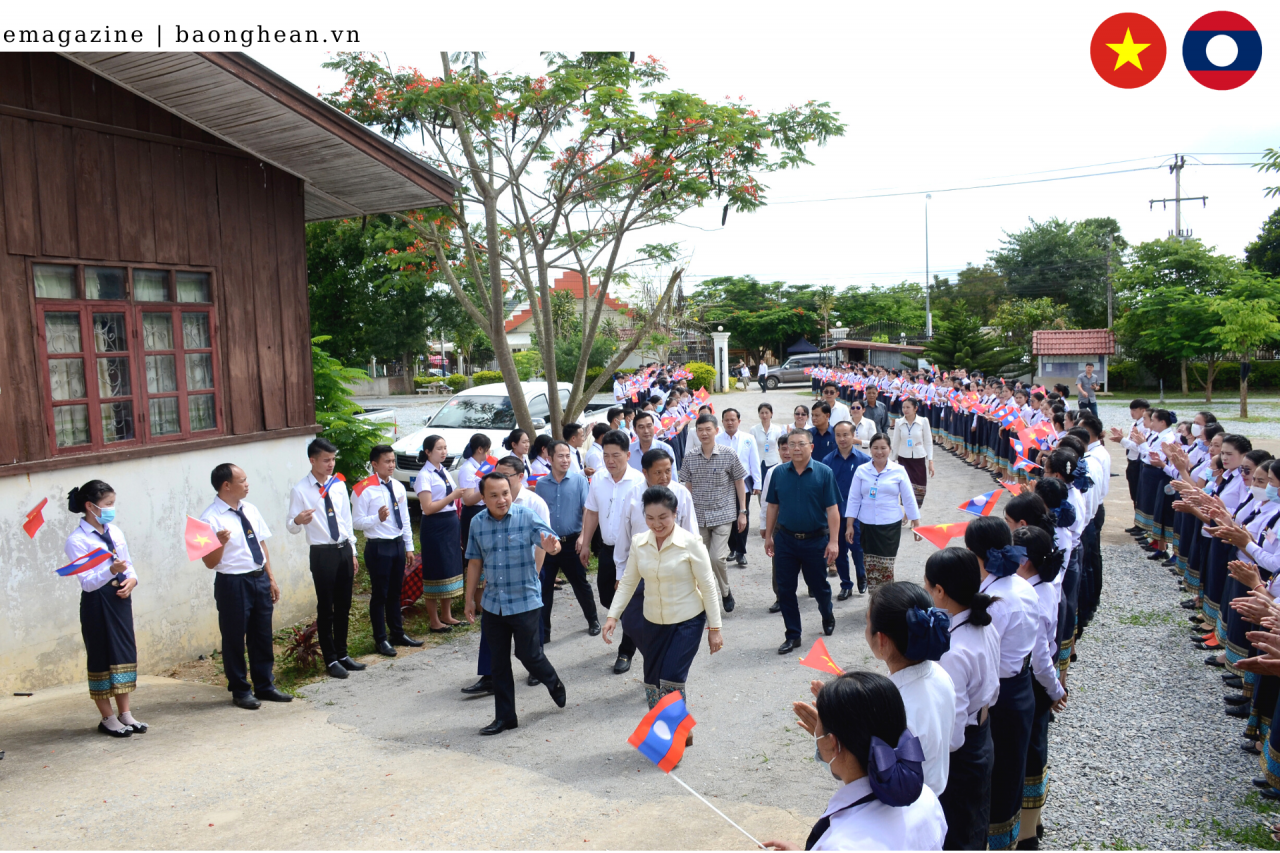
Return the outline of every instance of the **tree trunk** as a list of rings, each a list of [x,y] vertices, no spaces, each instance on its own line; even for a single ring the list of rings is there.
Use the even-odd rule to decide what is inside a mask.
[[[1210,361],[1206,366],[1205,397],[1206,403],[1212,403],[1213,383],[1218,367],[1218,361]]]
[[[1241,365],[1240,404],[1240,417],[1243,419],[1248,417],[1248,388],[1249,358],[1247,352],[1242,356]]]
[[[1182,392],[1183,396],[1189,396],[1189,392],[1188,373],[1187,369],[1188,359],[1182,358],[1180,361],[1180,365]]]

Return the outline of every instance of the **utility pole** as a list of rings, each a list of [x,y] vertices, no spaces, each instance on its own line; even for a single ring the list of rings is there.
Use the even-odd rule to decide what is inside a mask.
[[[1106,258],[1107,265],[1106,280],[1107,322],[1107,329],[1113,328],[1113,288],[1111,274],[1111,260],[1114,247],[1114,235],[1110,240]]]
[[[1153,199],[1149,201],[1149,209],[1153,209],[1154,203],[1161,203],[1163,209],[1167,209],[1167,203],[1171,202],[1175,203],[1175,230],[1168,233],[1171,237],[1175,236],[1182,240],[1189,239],[1193,233],[1188,229],[1184,234],[1181,224],[1180,204],[1184,201],[1202,200],[1202,207],[1207,205],[1207,196],[1185,198],[1181,196],[1180,187],[1180,174],[1186,164],[1184,155],[1174,154],[1174,164],[1169,166],[1169,172],[1175,176],[1175,197],[1171,199]]]
[[[925,194],[925,245],[926,277],[924,291],[925,289],[926,313],[926,338],[931,339],[933,334],[930,300],[930,291],[931,281],[929,275],[928,234],[928,229],[927,202],[931,198],[931,194]]]

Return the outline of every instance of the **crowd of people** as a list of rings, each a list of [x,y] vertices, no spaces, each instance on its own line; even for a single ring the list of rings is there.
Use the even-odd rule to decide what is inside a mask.
[[[800,579],[816,605],[825,636],[836,631],[833,601],[868,593],[865,641],[889,676],[854,671],[811,686],[815,702],[794,703],[800,725],[815,738],[815,759],[842,783],[804,849],[1038,849],[1048,782],[1049,723],[1068,706],[1068,677],[1076,643],[1096,613],[1102,589],[1100,534],[1111,473],[1105,438],[1123,446],[1136,518],[1129,532],[1186,587],[1193,633],[1231,688],[1223,710],[1246,721],[1244,748],[1260,757],[1262,796],[1280,801],[1280,738],[1270,724],[1280,707],[1280,609],[1272,580],[1279,566],[1280,471],[1243,436],[1226,434],[1207,411],[1185,425],[1173,413],[1134,399],[1129,423],[1105,433],[1096,411],[1093,371],[1082,372],[1075,389],[1033,387],[964,371],[900,370],[848,365],[815,370],[813,403],[795,405],[790,425],[776,424],[770,401],[758,404],[758,425],[743,431],[740,412],[689,392],[684,375],[658,367],[615,388],[622,398],[599,425],[566,424],[563,439],[512,431],[495,457],[489,437],[474,434],[453,471],[444,437],[425,437],[416,482],[424,592],[433,633],[453,630],[452,599],[463,598],[463,618],[481,623],[476,680],[461,693],[494,696],[494,719],[479,732],[490,736],[518,726],[512,655],[562,709],[568,688],[545,652],[560,575],[571,588],[590,634],[617,648],[611,671],[622,675],[640,654],[648,707],[674,691],[684,696],[703,637],[711,655],[723,649],[726,619],[736,609],[729,568],[745,566],[753,495],[783,631],[779,655],[801,648]],[[325,669],[337,679],[366,667],[349,656],[346,637],[356,571],[355,530],[363,531],[375,651],[387,657],[422,642],[404,633],[400,586],[416,549],[407,493],[392,476],[396,454],[383,444],[369,453],[371,476],[349,491],[333,474],[337,449],[318,438],[308,448],[310,470],[290,494],[286,528],[307,538]],[[272,532],[248,496],[248,475],[227,463],[210,475],[216,497],[201,517],[217,532],[219,548],[202,559],[213,570],[228,689],[239,708],[291,699],[272,684],[271,613],[279,594],[266,543]],[[67,505],[84,518],[66,542],[71,560],[106,545],[112,561],[79,576],[91,691],[105,734],[123,738],[148,730],[128,712],[137,671],[129,596],[137,582],[123,533],[114,523],[114,490],[96,479],[72,491]],[[926,561],[922,585],[895,578],[895,562],[904,529],[916,536],[938,449],[990,474],[1013,494],[1000,515],[969,520],[960,547],[944,547]],[[587,571],[595,558],[596,590]]]

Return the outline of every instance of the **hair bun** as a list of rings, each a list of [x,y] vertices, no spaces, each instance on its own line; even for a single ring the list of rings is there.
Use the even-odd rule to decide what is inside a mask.
[[[904,652],[906,659],[914,661],[926,660],[937,661],[950,649],[950,617],[947,612],[935,607],[930,607],[927,611],[917,607],[911,607],[906,613],[908,632],[907,647]]]
[[[68,501],[67,505],[69,511],[76,514],[81,514],[84,510],[84,502],[80,496],[81,490],[79,486],[75,486],[68,492]]]
[[[919,739],[908,729],[904,729],[895,748],[876,736],[871,736],[867,774],[871,789],[882,802],[891,807],[903,807],[914,803],[919,797],[923,788],[923,768],[924,754]]]

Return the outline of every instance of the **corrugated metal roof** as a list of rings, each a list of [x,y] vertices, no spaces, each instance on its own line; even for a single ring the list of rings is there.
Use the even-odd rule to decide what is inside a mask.
[[[1115,336],[1112,330],[1105,329],[1092,330],[1040,330],[1033,333],[1032,351],[1034,355],[1110,355],[1115,353]]]

